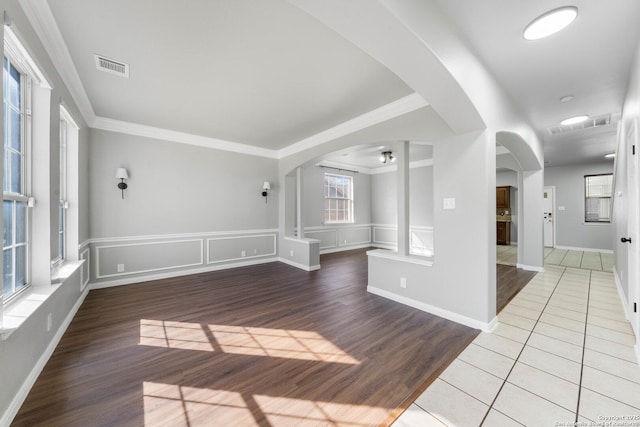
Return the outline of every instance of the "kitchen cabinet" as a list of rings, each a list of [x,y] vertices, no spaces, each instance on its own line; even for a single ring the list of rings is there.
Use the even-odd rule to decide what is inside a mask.
[[[496,209],[510,209],[510,186],[504,186],[500,187],[496,187]]]
[[[497,244],[502,245],[510,245],[510,235],[511,221],[496,221],[497,239]]]

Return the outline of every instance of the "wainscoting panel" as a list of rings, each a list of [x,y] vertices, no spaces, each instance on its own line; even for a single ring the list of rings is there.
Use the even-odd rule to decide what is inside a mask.
[[[390,245],[397,246],[397,229],[394,227],[383,226],[379,226],[373,225],[373,243],[381,245]]]
[[[317,230],[305,230],[305,238],[310,238],[320,240],[320,245],[319,247],[320,251],[337,248],[338,244],[338,231],[335,229],[321,229]]]
[[[127,243],[99,246],[95,247],[97,258],[96,262],[97,268],[96,275],[98,279],[134,274],[154,272],[158,271],[196,266],[201,266],[204,262],[203,239],[198,239],[162,241],[139,243]],[[118,271],[118,265],[123,265],[123,271]]]
[[[358,228],[346,228],[338,230],[338,245],[341,246],[356,245],[360,245],[364,244],[371,243],[371,227],[360,227]]]
[[[82,264],[80,273],[81,281],[81,291],[83,291],[89,283],[90,279],[90,248],[86,247],[79,255],[80,259],[86,261]]]
[[[207,264],[235,261],[270,256],[275,256],[277,252],[276,247],[276,234],[261,234],[263,235],[241,236],[231,236],[207,238]]]

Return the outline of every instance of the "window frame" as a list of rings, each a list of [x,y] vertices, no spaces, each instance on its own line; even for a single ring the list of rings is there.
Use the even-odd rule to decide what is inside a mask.
[[[323,216],[325,224],[350,224],[355,222],[354,201],[354,183],[353,176],[347,175],[342,175],[333,173],[325,172],[323,176]],[[329,191],[327,191],[327,178],[332,179],[347,179],[349,183],[348,186],[348,197],[334,197],[330,195],[331,183],[329,183]],[[337,218],[338,212],[344,212],[348,214],[348,218],[344,219],[331,219],[331,201],[336,201],[337,206],[341,201],[346,202],[345,208],[341,209],[336,206],[335,212]],[[337,182],[333,186],[336,190],[337,195]],[[329,207],[327,210],[327,203],[329,200]],[[327,212],[330,215],[327,217]]]
[[[13,44],[11,37],[5,37],[3,56],[3,86],[4,84],[4,59],[6,58],[9,65],[8,69],[14,68],[20,75],[20,149],[18,153],[20,157],[20,190],[16,193],[9,188],[6,192],[3,177],[3,206],[5,201],[12,201],[12,242],[7,246],[3,246],[3,263],[5,251],[11,250],[12,256],[12,291],[4,295],[4,272],[3,276],[2,299],[4,304],[11,302],[31,286],[31,210],[32,200],[29,195],[31,191],[31,88],[33,82],[28,69],[24,67],[25,62],[20,54],[20,49]],[[17,249],[25,247],[24,284],[17,285],[16,281],[17,263]],[[22,203],[25,209],[24,218],[24,242],[16,243],[17,229],[17,215],[18,203]],[[7,146],[3,138],[3,162],[6,155]],[[8,94],[3,95],[3,111],[7,104]],[[10,125],[5,122],[5,129]],[[10,148],[11,152],[16,152],[14,149]]]
[[[59,200],[58,239],[58,254],[53,264],[62,264],[67,259],[67,209],[69,204],[67,198],[67,184],[68,180],[67,176],[68,152],[68,129],[70,125],[67,117],[68,113],[61,104],[60,109],[60,139],[59,162]]]
[[[613,173],[602,173],[600,174],[594,174],[584,175],[584,224],[609,224],[611,223],[613,195]],[[589,186],[588,179],[594,177],[599,177],[602,176],[609,176],[611,179],[610,189],[611,189],[609,196],[589,196]],[[588,215],[590,211],[589,206],[589,202],[594,199],[601,200],[608,200],[608,216],[604,219],[604,217],[600,216],[596,219],[590,219]]]

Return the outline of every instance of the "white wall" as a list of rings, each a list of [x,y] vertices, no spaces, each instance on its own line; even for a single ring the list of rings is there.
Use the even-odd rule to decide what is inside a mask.
[[[608,161],[595,164],[552,167],[545,168],[544,174],[545,186],[555,186],[556,208],[556,246],[600,250],[613,250],[613,228],[611,224],[589,224],[584,222],[584,205],[585,199],[584,176],[598,174],[613,173],[613,161]],[[564,206],[564,210],[559,209]]]

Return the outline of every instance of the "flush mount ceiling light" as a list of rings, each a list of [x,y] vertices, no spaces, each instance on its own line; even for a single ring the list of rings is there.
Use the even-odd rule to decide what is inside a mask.
[[[610,153],[608,154],[607,154],[603,157],[608,158],[613,158],[615,157],[615,153]]]
[[[379,158],[380,162],[384,164],[388,163],[389,162],[395,162],[395,157],[393,156],[391,151],[385,151],[383,152],[382,152]]]
[[[585,121],[590,117],[586,115],[579,115],[581,116],[576,116],[565,119],[560,122],[560,124],[564,126],[577,124]]]
[[[574,97],[573,95],[567,95],[560,98],[560,102],[564,102],[563,103],[571,101],[575,98]]]
[[[536,18],[524,29],[523,36],[526,40],[536,40],[544,38],[556,33],[563,29],[573,22],[576,18],[579,10],[573,6],[567,6],[552,10]]]

